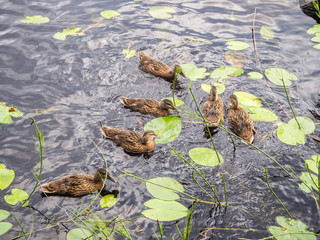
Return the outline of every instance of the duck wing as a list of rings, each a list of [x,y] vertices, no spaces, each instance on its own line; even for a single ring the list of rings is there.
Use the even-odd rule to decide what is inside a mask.
[[[223,102],[219,97],[216,101],[212,101],[208,99],[203,106],[203,113],[204,117],[206,120],[215,124],[218,124],[223,117],[224,115],[224,106]]]

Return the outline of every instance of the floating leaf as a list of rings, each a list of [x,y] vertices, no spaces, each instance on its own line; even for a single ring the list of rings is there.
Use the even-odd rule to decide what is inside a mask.
[[[239,76],[243,73],[243,69],[242,68],[234,67],[226,66],[228,67],[221,67],[216,69],[211,73],[210,77],[213,78],[219,78],[219,81],[222,81],[226,79],[224,78],[235,76]]]
[[[316,36],[311,39],[311,41],[319,43],[320,41],[320,33],[317,33]]]
[[[225,90],[225,86],[223,84],[214,82],[211,82],[211,84],[214,84],[212,85],[216,86],[218,94],[220,94],[224,92]],[[208,84],[201,84],[201,86],[202,90],[210,94],[211,89],[211,85]]]
[[[249,75],[249,79],[256,80],[264,78],[263,77],[263,75],[261,73],[257,72],[249,72],[248,75]]]
[[[5,165],[4,164],[0,164],[0,189],[3,190],[9,186],[13,180],[15,176],[15,174],[13,170],[6,169]]]
[[[264,108],[254,107],[249,107],[249,109],[246,109],[251,117],[253,121],[263,121],[270,122],[275,121],[278,119],[277,115],[272,112],[269,110]]]
[[[312,158],[312,160],[307,159],[306,161],[305,159],[305,162],[310,170],[317,174],[318,174],[318,167],[320,164],[320,155],[313,155]],[[318,161],[318,165],[317,163]]]
[[[311,232],[307,231],[308,228],[307,225],[303,224],[301,221],[283,217],[279,215],[276,219],[277,222],[281,227],[272,226],[268,227],[268,231],[278,240],[316,240],[316,236]]]
[[[182,125],[181,119],[177,116],[171,115],[167,116],[154,119],[149,122],[145,125],[144,130],[152,130],[158,135],[162,138],[161,139],[157,139],[154,141],[158,144],[162,144],[170,142],[174,140],[179,136],[181,131]]]
[[[152,196],[159,199],[166,200],[175,200],[179,199],[179,195],[175,192],[184,192],[184,189],[182,185],[176,180],[172,178],[166,177],[156,177],[158,178],[149,179],[146,183],[146,185],[147,189]],[[165,188],[167,187],[171,189],[169,189]],[[173,189],[175,190],[170,190]]]
[[[269,26],[263,25],[260,30],[260,32],[261,36],[269,40],[269,39],[273,39],[274,37],[274,32]]]
[[[84,239],[89,240],[93,240],[93,235],[95,235],[95,234],[90,232],[89,230],[80,228],[77,228],[70,230],[67,235],[67,240],[80,240]]]
[[[152,8],[148,11],[150,15],[154,18],[159,19],[168,19],[172,18],[172,15],[170,15],[177,12],[172,8],[165,6],[157,6]]]
[[[319,50],[320,50],[320,44],[317,44],[312,47]]]
[[[277,135],[280,140],[285,143],[291,145],[296,145],[297,143],[304,144],[305,142],[305,137],[304,132],[294,126],[287,124],[283,123],[278,127],[277,131]]]
[[[64,41],[68,35],[73,36],[79,36],[86,35],[82,32],[78,32],[81,30],[81,27],[74,27],[74,25],[71,29],[69,28],[65,29],[61,32],[57,32],[53,37],[56,39]]]
[[[283,81],[285,85],[285,86],[289,86],[292,84],[291,80],[297,80],[297,78],[293,73],[289,73],[287,70],[280,68],[268,68],[265,70],[265,74],[270,81],[275,84],[281,86],[283,86]]]
[[[105,195],[100,201],[100,207],[102,208],[111,207],[116,204],[116,203],[118,200],[119,199],[112,194],[107,194],[109,195]]]
[[[308,34],[311,34],[320,33],[320,24],[318,24],[314,25],[311,29],[310,27],[307,31]]]
[[[116,16],[119,16],[120,14],[120,13],[114,10],[106,10],[101,12],[100,11],[100,15],[103,17],[107,19],[110,19]]]
[[[9,113],[7,109],[5,108],[0,107],[0,123],[7,124],[11,123],[12,121],[12,120]]]
[[[11,223],[7,222],[0,222],[0,236],[4,234],[9,230],[11,229],[13,225]]]
[[[11,190],[12,194],[12,195],[7,194],[5,197],[4,196],[6,202],[11,205],[16,205],[19,201],[24,202],[29,196],[24,190],[15,188]],[[24,204],[27,205],[27,203]]]
[[[136,50],[132,50],[128,51],[128,49],[123,49],[122,52],[123,53],[127,55],[124,57],[128,59],[134,56],[136,52]]]
[[[15,107],[13,106],[5,106],[7,105],[3,102],[0,102],[0,123],[7,124],[12,122],[11,116],[14,117],[22,117],[23,115],[23,113]]]
[[[0,209],[0,221],[4,220],[8,217],[10,216],[10,212],[9,212],[5,210]]]
[[[303,172],[300,177],[300,179],[304,182],[300,184],[299,185],[300,189],[307,193],[310,193],[312,188],[313,188],[314,191],[319,191],[318,188],[318,176],[314,174],[307,172]]]
[[[303,134],[309,134],[313,133],[315,129],[315,125],[313,121],[310,119],[306,117],[296,117],[297,121],[298,121],[302,131],[305,133]],[[293,117],[288,123],[288,124],[293,126],[297,128],[299,128],[299,127],[295,119]]]
[[[37,15],[33,16],[25,16],[26,19],[20,20],[20,22],[30,24],[28,23],[33,24],[40,24],[50,22],[50,19],[48,17],[44,17],[40,15]]]
[[[250,45],[242,41],[237,41],[237,40],[235,41],[228,41],[226,44],[228,49],[235,50],[243,50],[248,48],[249,46]]]
[[[262,105],[259,99],[255,95],[245,92],[234,92],[234,95],[236,95],[240,104],[252,107],[261,107]]]
[[[232,11],[230,18],[232,21],[236,21],[236,19],[234,15],[234,12]]]
[[[224,161],[223,157],[218,153],[214,150],[209,148],[194,148],[189,151],[189,155],[192,160],[196,163],[200,165],[209,166],[215,166],[223,163]],[[218,158],[219,155],[219,160]],[[220,159],[220,163],[219,161]]]
[[[192,81],[196,81],[197,79],[201,79],[207,76],[206,71],[208,69],[204,68],[199,68],[193,64],[182,64],[180,65],[181,67],[183,72],[186,76],[186,77]]]
[[[178,107],[179,106],[183,105],[184,103],[182,100],[175,98],[173,102],[173,98],[171,97],[167,98],[163,98],[162,100],[164,99],[168,99],[172,101],[174,104],[174,106]]]
[[[243,68],[244,65],[247,64],[248,60],[245,53],[238,51],[232,50],[228,50],[224,55],[227,62],[236,67]]]
[[[179,203],[175,201],[166,201],[159,199],[152,199],[144,203],[145,206],[152,209],[150,209],[144,210],[142,213],[144,216],[153,220],[166,221],[170,221],[179,219],[186,216],[188,214],[188,210],[186,207]]]

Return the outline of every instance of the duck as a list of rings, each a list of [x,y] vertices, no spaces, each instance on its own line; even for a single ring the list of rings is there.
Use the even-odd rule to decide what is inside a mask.
[[[124,130],[124,129],[113,128],[105,126],[101,126],[100,130],[103,135],[108,139],[110,139],[118,145],[120,145],[125,151],[139,153],[149,152],[153,150],[155,147],[155,143],[153,140],[156,138],[160,138],[153,132],[155,131],[149,130],[145,131],[143,134],[139,132],[133,131]]]
[[[138,55],[140,62],[140,67],[142,71],[149,73],[155,76],[160,77],[168,81],[174,81],[177,69],[177,68],[181,69],[181,65],[175,65],[171,68],[166,64],[165,63],[158,60],[149,56],[145,53],[141,51],[138,54]],[[185,79],[186,77],[183,72],[180,73]]]
[[[120,100],[124,106],[129,108],[134,111],[137,111],[144,114],[151,114],[157,116],[166,116],[170,114],[170,110],[173,110],[178,111],[178,110],[174,105],[172,101],[168,99],[163,99],[161,102],[155,99],[134,98],[127,98],[122,96],[121,95]]]
[[[221,122],[219,121],[223,121],[224,113],[224,104],[220,97],[218,95],[217,88],[214,86],[212,86],[210,91],[210,95],[208,99],[205,102],[202,109],[203,115],[206,120],[214,125],[217,125]]]
[[[77,174],[66,176],[61,178],[39,186],[39,190],[47,194],[54,195],[60,195],[78,197],[86,195],[99,190],[103,187],[105,178],[113,182],[118,182],[111,177],[109,172],[107,172],[105,168],[100,168],[95,172],[94,176],[86,174]]]
[[[253,122],[248,112],[246,110],[239,106],[239,103],[236,95],[231,95],[227,100],[231,102],[232,105],[230,106],[229,111],[229,124],[233,130],[237,135],[245,140],[251,144],[252,143],[253,143],[254,138],[253,133],[256,133]],[[246,145],[247,143],[243,141]]]

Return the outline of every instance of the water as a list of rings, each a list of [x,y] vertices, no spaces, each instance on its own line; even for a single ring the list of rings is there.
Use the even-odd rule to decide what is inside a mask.
[[[287,122],[292,116],[283,89],[269,82],[270,90],[264,80],[247,81],[246,73],[259,70],[256,62],[251,33],[254,8],[257,8],[256,23],[256,34],[258,55],[263,69],[270,67],[282,67],[296,74],[299,80],[288,90],[297,116],[307,116],[316,122],[309,110],[320,112],[316,107],[319,90],[318,51],[314,49],[306,30],[314,25],[315,21],[302,14],[297,1],[199,1],[177,2],[91,1],[82,2],[71,0],[67,1],[2,1],[1,7],[0,60],[0,101],[16,106],[25,113],[24,117],[15,119],[12,124],[0,126],[0,162],[15,171],[16,176],[12,184],[0,193],[0,208],[12,211],[27,231],[32,227],[30,210],[22,208],[13,209],[2,199],[13,188],[21,188],[30,193],[35,183],[31,170],[35,170],[36,155],[33,138],[34,130],[29,117],[34,117],[45,137],[45,158],[41,184],[69,174],[83,172],[93,174],[97,168],[104,167],[104,161],[89,139],[93,139],[105,154],[112,176],[118,176],[123,171],[137,174],[146,179],[159,176],[172,177],[183,183],[186,191],[194,196],[208,200],[193,182],[191,175],[192,171],[170,153],[169,145],[186,154],[193,147],[212,147],[210,140],[204,137],[203,126],[183,122],[181,136],[169,144],[157,145],[153,156],[147,160],[142,156],[129,156],[111,142],[102,139],[99,129],[99,122],[114,127],[141,131],[137,117],[145,124],[153,118],[123,109],[119,100],[119,96],[154,98],[171,97],[171,83],[139,71],[137,56],[128,60],[120,53],[130,45],[131,49],[142,50],[172,65],[176,63],[193,63],[200,67],[206,67],[209,73],[219,66],[229,65],[224,58],[225,42],[232,40],[241,40],[250,44],[250,48],[244,51],[249,59],[243,76],[225,81],[226,90],[221,96],[224,101],[233,91],[247,91],[264,98],[282,121]],[[281,169],[259,152],[236,141],[237,151],[233,153],[233,145],[225,132],[219,131],[214,137],[216,147],[224,158],[223,171],[226,181],[228,203],[238,208],[227,208],[195,203],[191,238],[202,239],[206,236],[211,239],[259,238],[270,236],[267,232],[253,231],[210,230],[205,233],[204,228],[234,228],[266,230],[268,226],[276,225],[275,216],[288,216],[267,187],[263,168],[268,167],[271,186],[292,215],[307,225],[312,232],[319,232],[319,214],[312,196],[301,191],[297,182],[288,177]],[[143,203],[152,198],[147,192],[144,183],[132,178],[124,177],[118,179],[119,184],[108,183],[107,190],[119,190],[119,202],[111,209],[102,209],[97,205],[91,207],[103,218],[110,219],[121,214],[122,219],[140,216],[145,207]],[[280,142],[275,134],[257,145],[286,167],[291,166],[299,175],[304,169],[304,160],[319,152],[319,144],[307,136],[306,145],[293,147]],[[43,198],[37,190],[30,200],[30,205],[39,211],[34,211],[34,228],[39,229],[46,226],[46,217],[60,221],[68,219],[65,208],[79,208],[82,202],[89,204],[90,195],[79,199],[55,197]],[[133,239],[155,239],[153,232],[158,230],[156,222],[142,217],[128,227]],[[165,5],[175,8],[177,12],[171,20],[152,19],[148,14],[149,7]],[[68,231],[60,224],[57,228],[45,229],[31,236],[35,239],[64,239]],[[203,167],[209,182],[216,186],[220,198],[224,199],[223,183],[218,168]],[[71,26],[82,27],[85,31],[86,36],[72,37],[68,36],[66,41],[60,41],[53,38],[54,33]],[[181,84],[175,95],[188,106],[195,109],[188,91],[187,80],[180,78]],[[26,15],[44,15],[55,21],[39,25],[23,24],[19,22]],[[210,78],[192,83],[196,99],[202,104],[208,96],[201,89],[201,83],[211,83]],[[275,32],[275,39],[266,41],[258,34],[261,25],[269,25]],[[168,239],[179,238],[174,222],[163,222],[164,232]],[[110,9],[119,11],[121,15],[114,19],[101,21],[98,12]],[[256,127],[262,136],[278,128],[272,123],[257,122]],[[213,42],[209,44],[201,42],[191,43],[160,53],[170,47],[184,43],[186,36]],[[19,235],[20,228],[13,218],[8,217],[13,227],[3,238],[7,239]],[[185,200],[179,201],[189,208],[191,203]],[[176,221],[182,230],[184,219]],[[237,21],[231,21],[230,16],[233,11]],[[281,109],[275,100],[274,94],[285,110]],[[319,127],[312,135],[319,136]],[[143,231],[133,231],[137,226]],[[76,226],[69,224],[70,230]]]

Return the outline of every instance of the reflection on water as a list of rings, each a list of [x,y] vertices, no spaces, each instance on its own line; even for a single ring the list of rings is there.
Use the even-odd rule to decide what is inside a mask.
[[[42,183],[70,174],[81,172],[91,172],[106,165],[99,152],[88,138],[92,138],[105,155],[111,175],[120,175],[122,171],[136,174],[146,179],[159,176],[172,177],[185,184],[186,192],[203,199],[207,199],[192,180],[192,171],[171,154],[169,146],[187,155],[189,150],[196,147],[212,147],[210,140],[206,138],[201,124],[183,122],[181,136],[169,144],[157,145],[151,156],[129,155],[110,141],[104,141],[99,130],[99,122],[113,127],[141,131],[137,117],[146,125],[153,117],[125,110],[119,100],[119,96],[153,98],[171,97],[173,84],[140,71],[137,57],[126,59],[121,52],[131,43],[130,49],[142,50],[172,66],[176,64],[192,63],[211,72],[218,67],[229,65],[224,56],[226,50],[225,41],[240,40],[252,45],[245,52],[249,62],[244,66],[245,75],[225,80],[226,91],[220,95],[223,101],[235,91],[246,91],[266,100],[282,121],[287,122],[292,117],[283,89],[262,80],[248,80],[245,72],[258,71],[252,41],[252,28],[253,12],[257,7],[256,24],[257,52],[263,69],[270,67],[282,67],[297,75],[299,80],[288,90],[296,114],[316,120],[308,110],[319,113],[316,107],[319,90],[318,51],[314,49],[306,30],[314,24],[313,20],[305,16],[294,1],[229,1],[213,0],[178,2],[113,1],[103,2],[94,0],[81,3],[71,0],[64,1],[20,2],[5,1],[1,4],[0,45],[0,101],[16,106],[25,113],[25,117],[15,119],[11,125],[0,125],[0,162],[16,172],[16,177],[10,187],[0,192],[1,209],[13,210],[2,198],[13,188],[20,188],[30,193],[35,183],[31,170],[35,169],[36,154],[33,141],[34,129],[29,118],[33,115],[45,137],[45,156]],[[319,232],[319,216],[313,198],[299,190],[296,182],[287,176],[278,167],[259,152],[236,141],[237,151],[233,152],[233,145],[228,135],[221,130],[213,135],[216,147],[224,158],[222,169],[203,167],[209,182],[216,186],[219,197],[224,198],[222,171],[226,181],[228,203],[238,208],[227,208],[195,203],[191,238],[232,239],[241,238],[260,238],[269,236],[268,232],[246,231],[200,230],[204,228],[234,228],[266,230],[269,225],[276,225],[275,217],[286,213],[266,186],[264,168],[268,166],[271,185],[291,214],[308,226],[310,231]],[[145,184],[134,178],[122,177],[119,181],[119,201],[111,209],[101,209],[98,204],[91,208],[109,220],[123,212],[130,217],[140,216],[145,207],[143,203],[151,198],[146,191]],[[282,144],[273,133],[262,142],[256,141],[256,145],[272,156],[284,166],[290,166],[299,173],[304,170],[304,160],[319,152],[319,144],[308,137],[305,145],[294,147]],[[63,221],[69,218],[61,207],[76,208],[90,203],[90,196],[79,198],[64,198],[58,197],[42,198],[37,190],[30,200],[30,205],[36,209],[34,219],[37,229],[43,227],[55,214],[55,221]],[[130,231],[133,239],[149,239],[158,228],[156,222],[142,217],[135,222],[144,231]],[[177,10],[172,19],[165,20],[153,19],[148,13],[148,9],[158,5],[167,5]],[[36,239],[65,239],[67,230],[63,225],[41,231],[32,237]],[[188,92],[188,80],[182,78],[176,90],[176,96],[192,109],[197,109]],[[68,36],[66,41],[59,41],[53,38],[54,33],[71,26],[82,27],[86,35],[76,37]],[[198,103],[202,104],[209,95],[201,90],[201,83],[209,83],[213,80],[208,77],[191,83]],[[19,22],[26,15],[42,15],[54,21],[40,25],[23,24]],[[27,230],[31,227],[30,210],[18,208],[12,211]],[[255,127],[262,136],[274,131],[276,123],[257,122]],[[269,25],[275,32],[275,40],[266,40],[259,35],[261,25]],[[108,9],[117,10],[122,14],[114,19],[101,21],[99,12]],[[171,223],[163,223],[166,236],[178,238],[176,227]],[[13,218],[8,218],[15,226],[4,237],[9,238],[18,235],[20,230]],[[183,46],[187,37],[200,39],[213,43],[188,41]],[[184,220],[178,220],[179,229],[184,228]],[[274,99],[274,94],[285,110],[287,115]],[[181,200],[182,205],[189,206],[189,201]],[[236,20],[231,20],[232,11]],[[177,46],[163,53],[162,52],[173,46]],[[315,136],[320,134],[316,128]],[[67,225],[71,230],[75,226]]]

